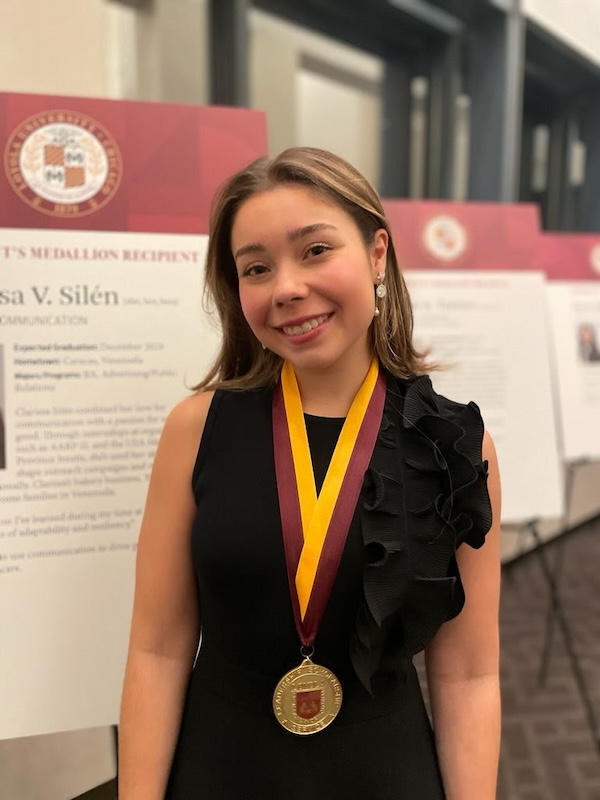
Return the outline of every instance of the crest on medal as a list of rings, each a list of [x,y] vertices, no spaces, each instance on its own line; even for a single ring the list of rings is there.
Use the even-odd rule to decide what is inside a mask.
[[[295,710],[298,717],[305,720],[309,720],[314,718],[321,712],[324,692],[322,688],[308,690],[295,690]]]
[[[122,177],[122,158],[116,142],[101,124],[81,113],[65,111],[56,111],[39,114],[25,121],[9,138],[5,153],[5,170],[13,190],[28,204],[42,213],[59,217],[79,217],[93,213],[106,205],[115,195]]]
[[[449,215],[437,215],[429,220],[424,227],[422,236],[424,245],[428,252],[436,259],[447,264],[456,260],[466,252],[468,241],[467,232],[462,224],[456,219]]]

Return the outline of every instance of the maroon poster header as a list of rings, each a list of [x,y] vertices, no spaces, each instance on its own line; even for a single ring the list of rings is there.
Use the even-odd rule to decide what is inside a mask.
[[[533,268],[545,272],[549,280],[572,281],[600,281],[600,234],[583,234],[562,233],[558,234],[542,234]]]
[[[265,117],[262,112],[242,109],[0,93],[0,146],[2,169],[0,176],[0,227],[181,233],[207,233],[210,206],[215,190],[225,179],[246,164],[267,152]]]
[[[539,219],[537,206],[528,204],[465,203],[429,201],[385,200],[384,207],[391,224],[401,268],[408,269],[485,270],[508,270],[531,269],[539,239]]]

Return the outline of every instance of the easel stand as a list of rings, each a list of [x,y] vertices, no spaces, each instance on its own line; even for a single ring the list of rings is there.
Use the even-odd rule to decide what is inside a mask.
[[[538,677],[538,686],[544,686],[548,675],[554,632],[555,620],[561,632],[575,681],[584,707],[591,732],[597,747],[600,751],[600,726],[574,644],[571,630],[560,594],[559,584],[564,560],[565,539],[572,501],[575,472],[587,460],[568,463],[567,467],[565,493],[565,516],[562,529],[558,535],[556,558],[554,564],[550,564],[538,527],[539,520],[531,520],[525,524],[525,528],[531,535],[535,543],[535,551],[549,589],[550,601],[546,624],[545,638]]]

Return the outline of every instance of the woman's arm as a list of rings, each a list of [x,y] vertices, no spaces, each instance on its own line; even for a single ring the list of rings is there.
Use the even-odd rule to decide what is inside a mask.
[[[499,638],[498,621],[500,582],[500,485],[496,454],[492,440],[486,432],[483,447],[483,456],[489,463],[488,485],[494,521],[483,546],[479,551],[463,544],[456,553],[466,597],[465,607],[456,618],[443,625],[426,651],[427,673],[437,747],[447,800],[495,800],[500,740]]]
[[[191,476],[212,393],[190,396],[173,410],[166,421],[156,452],[138,544],[134,604],[127,664],[123,691],[119,732],[119,800],[162,800],[177,738],[184,696],[199,639],[199,616],[194,575],[190,553],[190,531],[196,508],[191,487]]]

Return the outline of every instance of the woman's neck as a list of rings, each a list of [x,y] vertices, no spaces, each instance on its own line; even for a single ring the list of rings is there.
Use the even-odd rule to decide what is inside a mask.
[[[325,417],[345,417],[349,410],[355,397],[367,374],[371,361],[365,364],[361,363],[350,369],[345,368],[321,370],[300,370],[295,372],[302,402],[303,411],[308,414]]]

